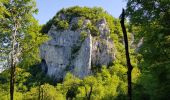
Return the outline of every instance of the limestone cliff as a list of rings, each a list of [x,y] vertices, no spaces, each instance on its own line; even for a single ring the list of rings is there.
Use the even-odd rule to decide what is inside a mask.
[[[45,43],[41,45],[40,49],[42,62],[42,68],[45,72],[46,70],[47,75],[55,77],[58,80],[63,78],[68,71],[81,78],[91,73],[92,72],[91,70],[92,66],[97,66],[108,65],[114,61],[115,57],[115,49],[113,41],[110,37],[110,30],[108,26],[108,24],[105,18],[104,17],[96,21],[96,22],[95,26],[89,27],[89,25],[94,25],[92,21],[92,20],[82,17],[78,16],[80,17],[72,17],[68,23],[64,23],[64,25],[68,24],[65,29],[64,27],[58,26],[59,24],[56,25],[55,23],[51,24],[51,26],[48,31],[48,35],[51,37],[50,40]],[[57,19],[60,21],[66,21],[66,20],[68,16],[62,13],[59,13]],[[81,25],[79,25],[80,21],[80,20],[81,18]]]

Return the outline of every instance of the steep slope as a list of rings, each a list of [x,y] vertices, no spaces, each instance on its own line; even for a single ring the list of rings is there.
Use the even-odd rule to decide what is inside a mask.
[[[115,59],[116,51],[116,49],[114,45],[113,38],[110,37],[113,32],[112,26],[110,21],[113,21],[113,18],[108,14],[100,8],[72,7],[73,8],[64,9],[57,13],[55,17],[46,24],[43,29],[44,32],[48,32],[48,34],[51,38],[49,41],[41,45],[40,49],[41,53],[42,63],[42,68],[47,74],[48,75],[53,77],[58,80],[63,78],[68,71],[81,78],[91,73],[92,72],[91,70],[93,66],[99,67],[100,66],[106,65],[107,66],[111,64]]]

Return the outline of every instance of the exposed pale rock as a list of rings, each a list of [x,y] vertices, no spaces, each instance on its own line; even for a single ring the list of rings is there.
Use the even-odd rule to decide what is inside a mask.
[[[82,28],[84,28],[89,24],[91,24],[91,21],[87,19],[85,19],[83,23]]]
[[[116,51],[114,47],[112,39],[111,41],[110,39],[108,43],[108,40],[103,39],[93,38],[92,51],[92,65],[94,66],[99,65],[97,66],[105,65],[109,65],[115,58],[115,51]]]
[[[110,31],[107,25],[107,23],[105,19],[100,19],[102,20],[98,22],[96,26],[97,26],[99,30],[100,36],[98,36],[92,37],[89,30],[85,30],[85,29],[81,30],[79,29],[75,31],[71,31],[70,29],[62,31],[57,31],[57,29],[53,24],[52,26],[48,33],[48,34],[51,38],[49,41],[41,45],[40,49],[41,53],[40,53],[42,61],[42,68],[46,73],[47,71],[47,75],[55,77],[58,80],[63,78],[68,71],[81,78],[91,73],[91,66],[96,66],[109,65],[115,58],[115,50],[113,42],[114,41],[109,38]],[[83,31],[87,32],[87,37],[85,37],[84,41],[81,41],[81,34],[79,34]],[[88,23],[92,23],[88,19],[83,21],[83,25],[87,25]],[[76,23],[79,18],[72,19],[72,23]]]
[[[91,72],[91,63],[92,47],[92,38],[90,34],[89,35],[86,39],[85,39],[80,48],[80,49],[77,54],[76,58],[73,60],[72,65],[74,66],[73,73],[75,75],[82,78],[83,77],[87,75]]]
[[[136,50],[134,51],[138,52],[139,52],[139,51],[142,46],[144,41],[144,37],[142,37],[139,41],[136,47]]]
[[[100,20],[97,25],[98,28],[100,33],[100,37],[106,39],[107,39],[110,34],[110,31],[107,25],[106,19],[104,18]]]

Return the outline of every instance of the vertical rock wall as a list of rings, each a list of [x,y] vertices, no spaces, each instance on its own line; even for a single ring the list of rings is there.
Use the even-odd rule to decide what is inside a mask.
[[[110,31],[107,25],[106,19],[102,19],[102,20],[98,22],[97,27],[99,31],[100,35],[98,36],[91,36],[90,30],[80,29],[73,31],[69,29],[62,31],[57,31],[57,29],[53,24],[52,26],[48,33],[48,35],[52,38],[47,42],[43,44],[42,44],[40,48],[42,61],[46,63],[42,63],[42,68],[46,71],[49,76],[53,77],[58,80],[63,78],[67,72],[70,72],[79,77],[82,78],[87,75],[91,73],[91,66],[96,66],[109,65],[115,58],[115,50],[113,42],[114,41],[109,38]],[[83,41],[81,39],[81,31],[85,31],[87,35]],[[86,27],[86,23],[90,23],[90,20],[84,20],[83,28],[84,27]],[[74,21],[71,22],[77,22],[79,21],[75,21],[76,19],[74,18]]]

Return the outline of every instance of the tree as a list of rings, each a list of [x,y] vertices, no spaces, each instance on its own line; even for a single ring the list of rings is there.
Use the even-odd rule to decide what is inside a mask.
[[[142,73],[141,78],[137,81],[139,81],[138,86],[142,87],[142,90],[140,94],[144,94],[145,95],[145,99],[151,99],[158,100],[162,99],[166,100],[170,99],[168,94],[170,89],[170,80],[169,76],[170,68],[166,67],[170,65],[170,60],[169,62],[170,56],[170,33],[169,35],[170,29],[170,1],[168,0],[148,0],[150,1],[142,0],[128,0],[127,7],[126,11],[131,23],[132,27],[133,30],[134,26],[138,28],[139,29],[136,33],[136,38],[142,39],[144,40],[142,45],[140,48],[139,52],[142,56],[142,57],[139,63],[140,68]]]
[[[84,77],[83,83],[85,90],[85,92],[87,100],[91,100],[92,92],[93,94],[94,86],[96,85],[97,81],[95,77],[93,76],[89,76],[85,78]]]
[[[124,37],[125,47],[126,54],[126,58],[128,69],[127,76],[128,74],[128,92],[129,100],[132,100],[132,88],[131,84],[132,82],[131,73],[133,68],[131,64],[129,54],[128,41],[126,29],[124,24],[125,16],[125,12],[123,8],[121,16],[121,21],[120,21],[123,33]]]
[[[1,23],[0,24],[1,28],[0,26],[2,44],[1,49],[5,54],[9,54],[10,56],[9,64],[11,72],[10,71],[11,76],[10,81],[10,99],[13,100],[14,91],[15,75],[15,70],[18,63],[20,59],[22,52],[23,52],[21,42],[23,40],[27,33],[26,31],[28,26],[32,25],[32,24],[29,19],[33,17],[32,14],[37,12],[37,10],[35,7],[35,1],[31,0],[11,0],[6,2],[1,1],[1,5],[4,10],[1,13],[1,17],[3,17],[4,18],[0,19]],[[7,41],[6,43],[4,42]]]

